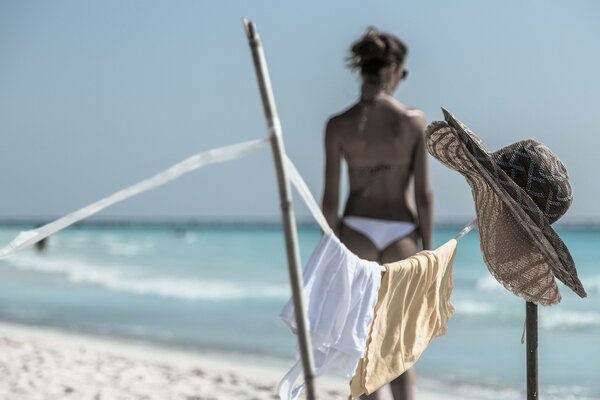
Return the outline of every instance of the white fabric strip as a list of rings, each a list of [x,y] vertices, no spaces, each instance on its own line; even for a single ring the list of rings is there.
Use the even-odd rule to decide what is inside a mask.
[[[196,154],[147,179],[137,183],[54,221],[36,229],[22,232],[6,246],[0,249],[0,258],[4,258],[33,244],[61,230],[110,206],[134,196],[161,186],[186,174],[207,165],[232,160],[243,156],[268,144],[270,139],[266,138],[241,143],[210,150]]]
[[[288,174],[294,186],[312,214],[316,221],[324,232],[326,233],[331,231],[326,219],[317,203],[302,177],[291,160],[286,155],[286,166]]]
[[[454,238],[457,241],[461,239],[467,234],[474,228],[477,226],[477,219],[475,219],[472,221],[461,230]]]

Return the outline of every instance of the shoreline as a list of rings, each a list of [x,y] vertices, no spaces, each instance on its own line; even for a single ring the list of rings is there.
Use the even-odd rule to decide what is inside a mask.
[[[277,399],[275,387],[289,366],[286,361],[262,357],[223,355],[216,353],[180,350],[144,342],[122,340],[68,332],[52,328],[37,327],[0,322],[0,368],[3,378],[0,382],[0,398],[21,399],[108,399],[112,398],[143,399],[176,399],[189,400],[214,399]],[[317,378],[317,388],[320,400],[347,399],[348,382],[340,377],[326,376]],[[418,388],[418,399],[423,400],[457,400],[460,398]],[[382,400],[391,400],[391,396],[386,393]]]

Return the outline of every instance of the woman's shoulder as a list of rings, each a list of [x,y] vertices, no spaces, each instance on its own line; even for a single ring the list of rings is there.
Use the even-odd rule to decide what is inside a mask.
[[[354,124],[357,117],[357,113],[359,112],[357,103],[338,113],[331,115],[328,119],[326,123],[326,129],[329,131],[343,130],[344,126],[350,124],[350,125]]]
[[[328,121],[339,122],[343,122],[343,121],[353,117],[360,111],[359,103],[355,103],[335,114],[331,115]]]
[[[393,98],[389,103],[391,108],[399,115],[408,119],[417,121],[425,121],[426,117],[425,113],[421,110],[415,107],[410,106],[400,102]]]
[[[427,119],[425,113],[421,110],[417,108],[409,106],[399,102],[395,100],[390,105],[397,118],[399,128],[405,131],[407,127],[416,135],[424,134],[427,123]]]

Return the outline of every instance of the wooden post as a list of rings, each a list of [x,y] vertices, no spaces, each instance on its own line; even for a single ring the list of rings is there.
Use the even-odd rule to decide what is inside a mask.
[[[311,400],[316,400],[314,382],[314,366],[310,338],[307,331],[307,325],[302,296],[302,279],[300,268],[297,233],[291,198],[290,186],[285,166],[285,151],[282,138],[282,132],[275,105],[270,79],[262,46],[254,25],[251,21],[244,19],[244,24],[252,54],[270,139],[277,177],[283,226],[284,231],[289,275],[292,292],[297,328],[297,333],[306,389],[306,399]]]
[[[527,400],[536,400],[539,398],[538,383],[538,322],[537,305],[531,302],[526,302],[526,345],[527,385]]]

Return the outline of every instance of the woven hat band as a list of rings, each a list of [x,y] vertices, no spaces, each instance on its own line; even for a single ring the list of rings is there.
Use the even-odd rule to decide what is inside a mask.
[[[550,224],[559,219],[569,208],[573,200],[572,192],[565,166],[557,156],[546,146],[534,140],[524,140],[503,148],[492,154],[494,161],[512,180],[516,184],[521,187],[543,213]],[[518,205],[525,207],[524,203]],[[519,198],[514,200],[519,202]]]

